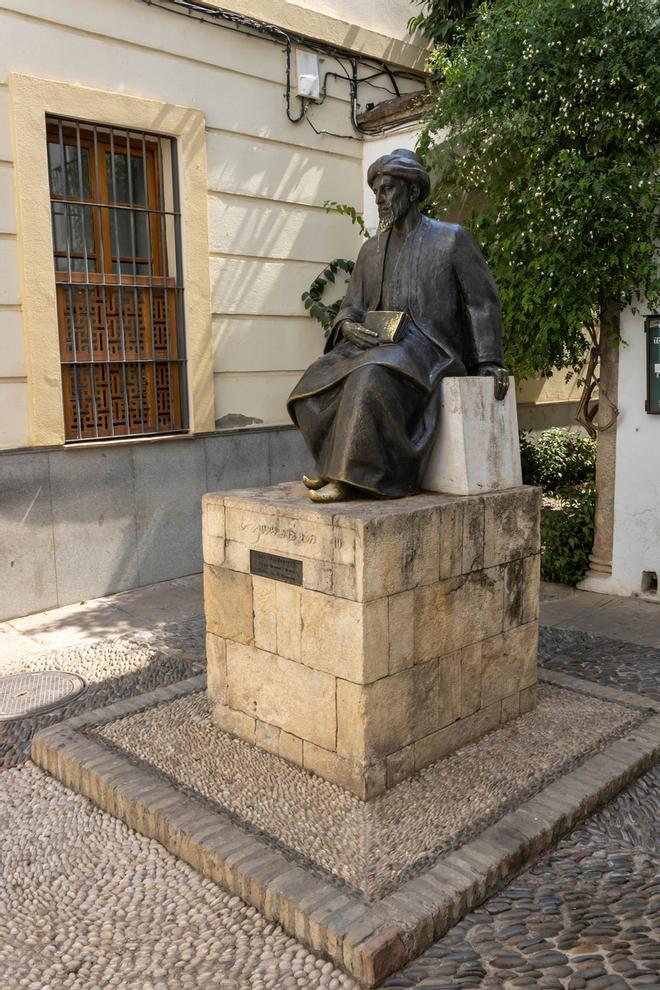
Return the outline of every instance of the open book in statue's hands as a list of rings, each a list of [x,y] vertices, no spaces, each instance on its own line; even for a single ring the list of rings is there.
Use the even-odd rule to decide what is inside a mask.
[[[403,336],[410,321],[408,313],[397,311],[367,311],[363,321],[363,325],[370,336],[377,337],[379,343],[384,344],[397,343]]]

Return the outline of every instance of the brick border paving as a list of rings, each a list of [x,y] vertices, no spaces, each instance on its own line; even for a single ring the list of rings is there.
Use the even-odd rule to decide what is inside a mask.
[[[368,987],[374,987],[426,949],[470,911],[509,882],[542,851],[619,792],[654,763],[660,752],[660,702],[551,671],[541,670],[542,680],[648,711],[650,716],[632,731],[548,786],[430,869],[372,905],[365,904],[356,896],[320,879],[232,822],[229,817],[178,791],[155,772],[138,766],[85,734],[85,729],[203,689],[205,677],[199,676],[73,718],[40,731],[32,741],[32,758],[38,765],[140,833],[160,842],[166,849],[252,905],[292,935],[349,972]]]

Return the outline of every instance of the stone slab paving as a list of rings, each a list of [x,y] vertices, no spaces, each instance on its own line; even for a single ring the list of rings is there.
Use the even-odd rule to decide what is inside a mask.
[[[191,576],[158,583],[13,619],[0,623],[0,671],[7,661],[29,653],[61,650],[96,640],[161,632],[163,627],[174,622],[184,622],[196,616],[203,616],[204,611],[201,573]]]
[[[616,597],[549,584],[544,584],[541,589],[541,621],[548,625],[590,633],[595,635],[660,649],[660,598],[655,602],[633,598]]]

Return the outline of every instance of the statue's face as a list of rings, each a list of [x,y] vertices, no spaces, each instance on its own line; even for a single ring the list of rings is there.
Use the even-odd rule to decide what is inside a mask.
[[[373,186],[379,217],[379,226],[381,230],[387,230],[398,220],[406,214],[414,202],[413,194],[416,187],[398,177],[387,175],[378,175],[374,181]]]

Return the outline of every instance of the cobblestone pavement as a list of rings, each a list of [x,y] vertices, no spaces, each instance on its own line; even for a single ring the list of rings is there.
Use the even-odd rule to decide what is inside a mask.
[[[324,959],[320,959],[257,912],[168,853],[160,844],[141,836],[62,785],[29,762],[30,739],[37,728],[199,673],[204,667],[204,617],[193,616],[183,622],[162,626],[139,635],[89,642],[71,649],[26,656],[3,664],[3,673],[58,668],[80,673],[89,682],[85,693],[65,708],[34,718],[0,724],[0,825],[0,990],[248,990],[311,989],[356,990],[356,983]]]
[[[542,626],[540,633],[539,651],[542,664],[548,668],[636,693],[660,700],[660,650],[648,647],[602,637],[590,633],[547,626]],[[658,608],[658,623],[660,627],[660,608]]]
[[[460,990],[477,987],[486,990],[514,987],[601,990],[660,986],[660,860],[654,828],[660,808],[660,770],[656,768],[576,831],[499,894],[465,918],[429,950],[384,985],[393,988],[415,987],[426,990]]]
[[[319,777],[302,774],[298,768],[247,742],[230,738],[213,726],[210,702],[204,690],[88,730],[93,737],[143,762],[154,773],[212,809],[222,809],[298,863],[330,882],[340,880],[372,902],[426,870],[453,849],[459,847],[585,759],[586,754],[597,752],[608,740],[625,735],[640,719],[640,713],[620,705],[541,683],[534,710],[474,742],[367,804]]]
[[[281,990],[317,989],[357,990],[354,981],[312,953],[249,906],[168,853],[159,843],[141,836],[30,764],[0,773],[0,863],[0,990]]]
[[[31,740],[36,731],[85,711],[95,709],[201,673],[205,667],[205,629],[203,616],[194,616],[184,622],[169,624],[136,636],[126,636],[94,641],[69,649],[35,655],[17,657],[14,662],[5,661],[2,666],[2,675],[26,671],[57,669],[79,674],[88,683],[85,691],[70,703],[49,713],[14,721],[0,723],[0,770],[20,765],[29,759]]]
[[[108,987],[142,990],[266,990],[327,987],[331,990],[355,990],[356,983],[308,951],[249,907],[168,854],[160,845],[136,834],[25,761],[34,727],[196,673],[203,658],[203,622],[198,616],[154,632],[27,659],[22,670],[57,666],[96,675],[88,691],[68,708],[20,724],[17,734],[7,722],[0,729],[6,764],[18,767],[0,772],[0,863],[0,990],[104,990]],[[492,990],[517,987],[577,990],[660,987],[660,856],[657,845],[660,769],[655,769],[573,833],[504,890],[466,918],[402,972],[386,981],[390,988],[418,987],[422,990]],[[544,629],[541,658],[550,667],[657,697],[660,652],[579,633]]]

